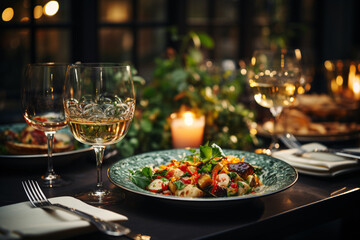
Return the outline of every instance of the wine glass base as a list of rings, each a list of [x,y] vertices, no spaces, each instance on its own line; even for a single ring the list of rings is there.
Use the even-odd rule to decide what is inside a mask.
[[[99,189],[101,190],[96,189],[88,192],[82,193],[75,195],[76,198],[85,202],[92,205],[107,205],[116,203],[122,201],[125,197],[124,193],[116,191],[111,191],[107,189]]]
[[[60,187],[65,186],[70,184],[72,182],[68,179],[65,179],[56,174],[50,174],[42,176],[41,175],[41,179],[39,181],[40,186],[50,188],[56,187]]]

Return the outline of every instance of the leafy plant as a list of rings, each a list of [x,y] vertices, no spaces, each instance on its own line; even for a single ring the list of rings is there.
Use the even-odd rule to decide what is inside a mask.
[[[180,108],[190,109],[199,114],[204,114],[206,118],[206,125],[204,133],[204,142],[211,141],[224,148],[243,149],[247,150],[252,146],[254,137],[249,132],[249,125],[253,120],[255,114],[243,105],[239,100],[244,91],[245,77],[238,70],[230,71],[215,71],[207,66],[204,57],[203,50],[213,48],[214,44],[212,39],[206,34],[191,32],[181,38],[181,44],[178,52],[171,48],[168,49],[165,57],[155,59],[156,65],[151,83],[146,84],[140,77],[136,83],[138,100],[134,120],[126,138],[117,144],[123,156],[127,156],[140,152],[172,148],[169,117],[171,113],[178,112]]]

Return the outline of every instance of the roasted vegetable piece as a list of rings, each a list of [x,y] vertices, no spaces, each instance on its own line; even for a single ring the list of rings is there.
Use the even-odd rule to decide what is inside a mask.
[[[159,192],[167,190],[169,182],[169,180],[165,178],[160,178],[162,179],[156,179],[151,182],[148,186],[149,191],[155,192]]]
[[[212,185],[213,181],[210,176],[209,174],[205,174],[201,176],[198,179],[198,186],[202,189],[204,189],[209,186]]]
[[[218,162],[215,166],[212,171],[219,171],[223,169],[224,165],[220,162]]]
[[[181,190],[176,190],[175,194],[176,196],[187,197],[192,197],[196,198],[204,196],[204,192],[195,186],[190,184],[183,189]]]
[[[196,166],[188,166],[187,168],[191,174],[194,174],[195,173],[197,169]]]
[[[250,187],[246,182],[238,182],[238,187],[239,185],[238,191],[238,195],[240,196],[245,194],[249,191]]]
[[[169,186],[168,184],[169,190],[172,191],[170,192],[174,194],[177,189],[175,184],[171,181],[169,181]]]
[[[229,171],[238,173],[243,179],[247,179],[248,176],[254,173],[254,169],[249,163],[243,162],[239,162],[241,163],[230,164],[228,165],[228,169]]]
[[[227,187],[229,184],[231,179],[230,178],[226,173],[222,173],[218,175],[217,175],[216,179],[217,183],[218,186]]]
[[[254,176],[253,175],[249,175],[247,178],[247,182],[249,183],[250,187],[254,187],[256,185],[256,181]]]
[[[227,196],[227,189],[226,187],[218,186],[217,187],[214,193],[214,195],[216,195],[218,197],[223,197]]]

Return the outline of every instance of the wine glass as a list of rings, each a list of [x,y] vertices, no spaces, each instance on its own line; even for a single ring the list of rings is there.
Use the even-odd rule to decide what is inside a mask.
[[[259,50],[255,51],[251,60],[248,78],[250,86],[253,92],[254,98],[259,105],[269,109],[274,119],[274,125],[272,135],[272,141],[268,149],[264,149],[263,153],[270,154],[279,148],[276,126],[277,120],[285,106],[291,105],[295,100],[297,89],[300,85],[301,69],[301,65],[300,61],[301,57],[301,51],[298,49],[280,49],[276,50]]]
[[[112,203],[119,200],[115,193],[107,189],[103,186],[102,175],[102,165],[104,153],[106,146],[121,141],[127,133],[134,115],[135,107],[135,95],[130,66],[129,65],[97,63],[92,64],[77,64],[69,65],[66,76],[64,99],[65,114],[71,131],[75,138],[82,143],[92,145],[96,154],[97,183],[95,189],[85,193],[77,195],[77,198],[89,203],[98,205]]]
[[[41,176],[40,184],[45,187],[57,187],[65,185],[69,183],[69,181],[65,180],[55,173],[53,166],[52,154],[53,150],[54,136],[57,130],[65,127],[67,123],[66,121],[62,99],[63,90],[65,79],[67,64],[53,63],[38,63],[27,65],[24,78],[22,82],[21,100],[22,106],[22,113],[27,123],[35,129],[42,131],[45,133],[47,139],[48,153],[48,166],[45,175]]]

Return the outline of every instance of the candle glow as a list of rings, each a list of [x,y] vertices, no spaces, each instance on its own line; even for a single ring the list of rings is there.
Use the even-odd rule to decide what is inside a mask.
[[[194,148],[198,147],[202,144],[205,122],[205,116],[198,117],[193,113],[189,111],[184,112],[176,114],[176,113],[171,114],[170,119],[171,117],[171,130],[173,146],[175,148],[188,148],[186,147]]]

